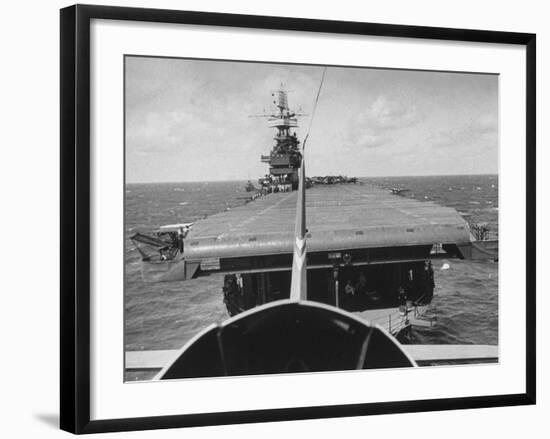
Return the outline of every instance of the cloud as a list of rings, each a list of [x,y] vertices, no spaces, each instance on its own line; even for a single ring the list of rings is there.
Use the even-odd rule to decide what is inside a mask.
[[[390,140],[388,136],[381,134],[377,133],[374,131],[367,129],[363,130],[357,138],[355,142],[359,147],[368,148],[374,148],[382,146]]]
[[[126,72],[126,143],[127,175],[130,181],[168,181],[199,179],[244,178],[265,173],[267,167],[259,161],[259,155],[268,153],[273,145],[274,130],[269,128],[265,118],[247,116],[269,113],[272,101],[271,92],[283,83],[288,91],[291,109],[310,115],[299,118],[298,136],[302,141],[308,131],[309,160],[311,172],[326,173],[387,174],[432,173],[460,167],[459,159],[486,154],[477,161],[484,166],[494,162],[497,142],[496,120],[482,113],[498,113],[496,80],[484,76],[419,72],[340,68],[328,68],[313,121],[312,112],[322,73],[322,67],[275,64],[167,59],[147,59],[142,57],[129,60]]]
[[[127,131],[127,145],[130,150],[139,155],[154,155],[166,153],[176,152],[181,149],[187,143],[194,140],[190,127],[200,125],[201,121],[190,112],[158,111],[154,111],[137,115],[133,119],[128,122]]]
[[[394,133],[398,130],[408,127],[418,122],[421,118],[416,106],[390,99],[384,95],[379,95],[367,108],[359,112],[348,121],[348,127],[346,139],[346,143],[351,147],[370,148],[377,148],[391,143],[394,138]]]
[[[432,145],[439,148],[460,147],[471,147],[489,143],[496,144],[498,132],[498,121],[496,115],[488,114],[483,114],[468,120],[459,126],[448,129],[435,132],[428,137],[427,141]]]
[[[364,112],[360,117],[368,124],[379,129],[388,128],[399,128],[412,125],[420,120],[419,113],[415,105],[408,104],[402,101],[393,100],[384,95],[380,95],[375,100]]]

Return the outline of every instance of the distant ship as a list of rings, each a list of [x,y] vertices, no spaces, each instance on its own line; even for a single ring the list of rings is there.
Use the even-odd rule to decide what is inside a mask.
[[[153,282],[187,280],[218,273],[224,274],[221,296],[233,321],[252,322],[255,308],[275,307],[291,298],[292,267],[295,256],[297,204],[307,215],[307,269],[304,273],[307,301],[337,309],[354,320],[370,322],[403,342],[408,340],[413,325],[432,326],[436,317],[429,314],[435,283],[432,260],[442,258],[469,259],[473,258],[494,259],[499,246],[493,243],[487,251],[482,241],[476,241],[467,223],[454,209],[395,195],[404,191],[389,191],[358,183],[356,178],[304,177],[302,185],[309,187],[304,205],[300,207],[300,170],[303,158],[298,137],[291,130],[298,126],[297,114],[289,109],[286,90],[278,90],[275,95],[277,111],[267,116],[269,126],[276,129],[275,142],[270,154],[261,156],[261,160],[269,166],[269,172],[259,180],[262,195],[242,206],[210,216],[193,224],[157,231],[156,235],[135,234],[132,239],[142,255],[142,272],[144,280]],[[416,351],[416,360],[421,362],[435,361],[424,351]],[[464,351],[448,350],[447,360],[464,358]],[[496,350],[480,348],[479,357],[494,357]]]

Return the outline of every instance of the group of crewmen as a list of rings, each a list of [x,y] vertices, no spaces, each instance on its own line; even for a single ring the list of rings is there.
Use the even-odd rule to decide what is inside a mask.
[[[407,301],[413,301],[418,304],[429,303],[433,297],[434,283],[433,269],[431,261],[426,261],[422,270],[416,271],[409,269],[404,283],[398,287],[396,292],[397,298],[397,302],[401,305],[407,303]],[[377,302],[382,299],[381,295],[373,288],[369,289],[367,283],[367,278],[364,271],[360,271],[356,284],[354,284],[352,279],[347,279],[345,283],[344,290],[345,296],[349,298],[358,297],[365,297],[372,302]]]
[[[268,175],[267,174],[263,180],[261,190],[263,194],[281,192],[288,192],[292,191],[292,184],[288,182],[288,178],[287,173],[279,176]]]
[[[161,261],[165,261],[174,259],[178,252],[181,254],[183,253],[184,245],[184,239],[188,232],[189,228],[185,229],[179,228],[177,232],[169,231],[171,232],[162,232],[158,233],[159,238],[164,235],[168,235],[171,240],[171,246],[167,246],[159,249],[159,257]]]
[[[370,301],[375,302],[379,301],[381,297],[377,291],[373,289],[369,290],[367,287],[367,279],[364,271],[361,271],[355,284],[353,284],[352,279],[347,279],[344,288],[344,292],[347,298],[356,297],[366,297]]]

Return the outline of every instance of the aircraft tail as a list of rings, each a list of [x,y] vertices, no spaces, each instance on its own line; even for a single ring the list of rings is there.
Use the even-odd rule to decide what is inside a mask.
[[[307,300],[307,267],[306,258],[307,254],[306,235],[307,232],[306,227],[305,189],[305,159],[302,157],[299,180],[299,184],[297,200],[294,247],[290,296],[290,300]]]

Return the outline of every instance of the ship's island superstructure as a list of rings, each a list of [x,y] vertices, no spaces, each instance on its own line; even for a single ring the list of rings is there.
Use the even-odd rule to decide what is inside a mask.
[[[264,193],[281,192],[286,192],[298,189],[298,171],[301,165],[302,155],[300,151],[300,142],[297,137],[295,129],[298,128],[298,114],[290,109],[288,105],[288,96],[286,90],[278,90],[272,94],[275,110],[271,114],[267,115],[269,127],[275,128],[276,134],[274,138],[275,143],[269,155],[261,155],[261,162],[269,164],[269,172],[265,177],[260,179],[259,182]]]

